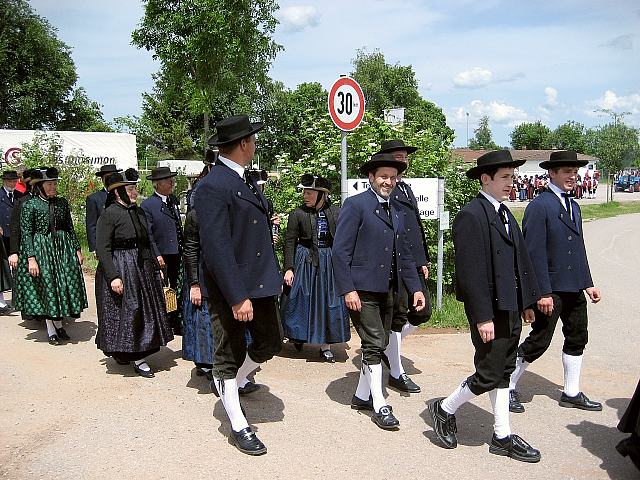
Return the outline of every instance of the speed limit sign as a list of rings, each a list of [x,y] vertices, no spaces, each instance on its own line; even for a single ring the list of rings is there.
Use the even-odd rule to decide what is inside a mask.
[[[331,88],[328,97],[328,107],[330,115],[335,125],[343,131],[351,131],[358,127],[364,116],[365,104],[364,94],[360,86],[354,79],[345,76],[338,79]]]

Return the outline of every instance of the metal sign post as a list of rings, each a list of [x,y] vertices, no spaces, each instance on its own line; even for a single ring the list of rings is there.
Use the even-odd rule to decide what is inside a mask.
[[[444,203],[445,181],[444,177],[438,177],[438,219],[439,223],[438,228],[438,239],[437,262],[437,301],[436,306],[439,311],[442,307],[443,281],[443,264],[444,242],[444,227],[449,227],[443,221],[445,216],[444,213]],[[446,218],[448,224],[448,214]]]
[[[347,165],[347,132],[343,130],[341,133],[341,202],[343,205],[348,195]]]

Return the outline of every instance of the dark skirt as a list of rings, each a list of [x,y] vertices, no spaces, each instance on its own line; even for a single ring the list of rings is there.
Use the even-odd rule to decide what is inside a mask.
[[[203,297],[201,306],[197,307],[190,301],[190,287],[186,284],[183,289],[184,293],[183,298],[183,325],[182,348],[182,358],[200,364],[213,364],[213,336],[210,316],[209,316],[207,299]]]
[[[626,411],[622,417],[618,425],[618,428],[621,432],[635,434],[640,436],[640,381],[637,386],[634,394]]]
[[[8,262],[8,258],[4,242],[0,242],[0,292],[4,292],[13,289],[13,281],[10,269]]]
[[[167,318],[160,274],[151,259],[145,260],[141,267],[137,264],[137,249],[115,250],[112,255],[113,261],[125,288],[122,296],[113,292],[101,266],[96,272],[95,286],[98,324],[96,339],[97,347],[107,355],[123,359],[127,357],[118,353],[149,353],[170,342],[173,338],[171,327]]]
[[[289,294],[283,297],[282,316],[284,334],[288,339],[315,344],[348,342],[350,338],[349,316],[343,297],[337,295],[333,274],[331,248],[319,248],[319,266],[314,268],[308,248],[298,245],[296,251],[294,281]]]

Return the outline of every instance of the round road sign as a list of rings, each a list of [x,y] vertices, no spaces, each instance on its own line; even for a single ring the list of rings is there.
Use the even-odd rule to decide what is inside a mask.
[[[328,97],[328,107],[330,115],[335,125],[343,131],[351,131],[358,127],[364,116],[365,102],[363,91],[357,82],[353,79],[349,77],[340,77],[331,87]]]

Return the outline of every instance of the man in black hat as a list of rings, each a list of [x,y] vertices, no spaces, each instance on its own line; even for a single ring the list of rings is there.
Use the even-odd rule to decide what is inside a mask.
[[[402,283],[411,296],[411,305],[418,311],[424,308],[425,300],[404,230],[404,217],[396,207],[389,202],[399,174],[406,169],[406,163],[395,160],[392,154],[376,154],[360,168],[360,174],[368,176],[371,188],[346,200],[340,212],[332,249],[334,274],[337,293],[344,296],[353,323],[361,340],[362,352],[362,363],[359,382],[351,403],[353,409],[373,411],[372,420],[382,429],[395,429],[400,425],[383,395],[381,356],[387,346],[392,318],[395,297]]]
[[[15,190],[16,184],[19,179],[16,171],[12,170],[5,170],[2,174],[2,182],[3,186],[0,190],[0,228],[6,253],[10,251],[10,238],[11,234],[10,223],[10,219],[15,203],[15,202],[20,195]]]
[[[426,284],[429,272],[429,258],[424,229],[420,216],[416,198],[410,186],[402,180],[402,175],[399,174],[397,183],[390,200],[403,215],[407,238],[425,297],[426,307],[418,312],[409,307],[409,294],[401,284],[394,306],[393,318],[389,335],[389,341],[383,357],[389,368],[389,386],[403,392],[414,393],[420,393],[420,387],[411,379],[406,374],[401,362],[401,347],[402,339],[413,332],[419,325],[428,321],[431,315],[431,306],[429,293]],[[408,155],[417,151],[416,147],[405,145],[403,140],[390,140],[382,143],[381,150],[377,153],[385,153],[392,154],[396,160],[408,164]]]
[[[282,348],[282,329],[276,300],[282,289],[282,280],[273,244],[267,202],[254,180],[247,175],[246,168],[251,163],[256,147],[256,133],[263,128],[263,123],[251,123],[247,115],[238,115],[216,123],[217,133],[208,143],[219,148],[219,157],[210,174],[202,179],[198,188],[194,207],[199,218],[202,255],[204,263],[203,276],[209,295],[208,299],[214,339],[214,356],[212,390],[220,396],[231,425],[230,442],[242,452],[251,455],[266,454],[266,448],[251,429],[240,404],[238,388],[248,384],[247,376],[262,363],[271,359]],[[246,328],[251,333],[252,342],[248,347],[245,338]]]
[[[559,402],[559,406],[594,411],[603,410],[599,402],[591,401],[580,389],[579,383],[583,353],[588,339],[588,326],[586,293],[593,304],[601,300],[600,292],[594,285],[591,276],[584,241],[580,208],[570,195],[576,185],[578,168],[587,164],[587,160],[579,160],[575,151],[556,151],[551,153],[550,160],[540,163],[540,167],[548,170],[549,180],[548,189],[544,191],[527,206],[523,220],[524,237],[532,258],[542,297],[538,300],[535,312],[536,320],[529,335],[519,347],[516,368],[511,378],[511,411],[522,413],[524,409],[515,390],[518,380],[529,364],[541,356],[549,347],[559,317],[563,324],[564,343],[562,357],[564,372],[564,389]]]
[[[157,257],[158,262],[163,271],[169,286],[177,292],[178,309],[167,314],[170,320],[175,335],[182,335],[182,297],[181,293],[182,286],[179,280],[182,267],[183,235],[182,222],[178,207],[179,203],[177,198],[174,194],[176,172],[172,172],[169,167],[155,167],[147,178],[152,181],[155,193],[141,203],[141,207],[146,214],[151,246]]]
[[[96,244],[96,235],[97,221],[104,209],[107,196],[107,190],[103,187],[102,189],[88,196],[86,200],[86,227],[87,239],[90,252],[95,252]],[[112,164],[102,165],[99,171],[95,174],[104,185],[109,175],[123,171]]]
[[[446,448],[457,447],[455,414],[459,406],[488,391],[494,412],[494,432],[489,449],[490,453],[506,456],[525,462],[538,462],[541,454],[517,435],[511,433],[509,418],[509,378],[515,367],[516,351],[522,327],[521,314],[526,322],[534,321],[534,313],[531,307],[539,298],[537,283],[523,237],[517,222],[503,202],[509,198],[515,167],[522,165],[525,161],[514,161],[507,150],[488,152],[477,159],[477,165],[466,172],[469,178],[478,179],[481,185],[481,192],[460,210],[453,223],[453,237],[455,252],[457,299],[463,302],[470,327],[471,339],[475,349],[474,361],[476,372],[462,382],[449,397],[428,404],[435,432]]]

